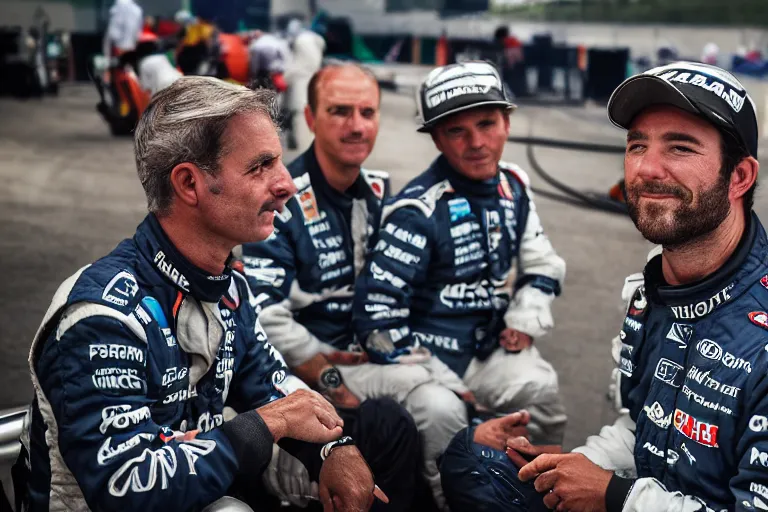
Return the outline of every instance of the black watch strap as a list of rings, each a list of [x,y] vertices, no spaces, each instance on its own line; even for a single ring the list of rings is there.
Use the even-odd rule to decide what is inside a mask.
[[[344,436],[339,439],[335,441],[328,443],[321,448],[320,455],[323,461],[329,456],[334,449],[343,446],[351,446],[355,445],[354,440],[349,436]]]

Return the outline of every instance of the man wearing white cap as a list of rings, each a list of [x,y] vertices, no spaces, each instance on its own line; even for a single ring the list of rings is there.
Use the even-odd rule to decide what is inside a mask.
[[[533,344],[533,339],[545,335],[554,324],[549,304],[560,291],[566,267],[545,236],[531,196],[527,174],[517,166],[500,161],[509,132],[509,113],[514,109],[495,67],[485,62],[470,62],[437,68],[429,74],[420,88],[419,103],[423,124],[419,131],[429,133],[441,155],[383,208],[379,232],[365,266],[356,283],[354,327],[372,362],[378,363],[379,379],[370,368],[358,377],[348,370],[344,375],[348,386],[358,397],[388,393],[406,404],[425,440],[426,474],[433,486],[440,486],[436,460],[453,436],[481,411],[486,417],[526,408],[530,413],[529,431],[537,444],[561,445],[567,416],[559,397],[557,375]]]

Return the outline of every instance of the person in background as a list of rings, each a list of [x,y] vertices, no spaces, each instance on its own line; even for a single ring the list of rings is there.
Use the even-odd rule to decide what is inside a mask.
[[[285,75],[288,88],[286,95],[286,110],[288,117],[285,124],[287,131],[287,147],[292,150],[305,151],[312,143],[313,135],[307,123],[301,121],[309,101],[308,90],[310,80],[322,66],[325,47],[325,39],[311,30],[304,28],[300,20],[294,19],[289,22],[286,32],[292,53],[292,58]]]
[[[107,59],[117,58],[117,65],[121,67],[130,64],[136,72],[137,66],[135,51],[138,40],[143,27],[143,12],[140,6],[133,0],[115,0],[109,12],[109,18],[103,42],[103,54]]]

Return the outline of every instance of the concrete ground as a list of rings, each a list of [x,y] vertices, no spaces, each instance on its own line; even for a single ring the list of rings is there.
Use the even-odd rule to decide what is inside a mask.
[[[65,86],[60,97],[24,102],[4,98],[0,100],[0,275],[0,408],[28,403],[32,394],[26,361],[30,343],[57,286],[80,267],[107,253],[122,239],[130,236],[145,214],[145,201],[134,167],[131,139],[113,139],[95,110],[96,94],[88,85]],[[569,268],[563,294],[554,304],[556,327],[552,335],[537,341],[538,346],[559,372],[561,387],[570,418],[565,447],[573,448],[615,416],[606,398],[611,362],[608,342],[619,330],[622,314],[620,291],[625,276],[642,268],[649,245],[637,233],[628,218],[580,208],[541,197],[536,202],[546,230]],[[428,136],[415,133],[413,98],[387,92],[383,97],[381,129],[378,142],[366,166],[390,171],[395,191],[429,164],[437,154]],[[621,144],[623,133],[609,126],[599,110],[522,108],[512,116],[513,133]],[[540,148],[535,153],[542,166],[554,176],[580,189],[606,191],[621,175],[622,155],[604,155]],[[529,169],[524,146],[507,144],[504,158]],[[539,176],[531,174],[532,184],[546,188]],[[758,197],[758,211],[766,210]],[[287,162],[296,154],[286,153]]]

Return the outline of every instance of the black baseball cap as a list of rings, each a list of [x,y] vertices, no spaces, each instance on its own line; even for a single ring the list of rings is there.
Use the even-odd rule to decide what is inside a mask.
[[[417,129],[421,132],[430,132],[437,121],[458,112],[482,106],[498,105],[512,111],[516,106],[512,101],[496,67],[485,61],[469,61],[440,67],[430,72],[419,88],[417,101],[422,126]]]
[[[758,131],[755,105],[745,88],[734,75],[718,67],[699,63],[680,61],[653,69],[626,79],[613,93],[608,102],[608,116],[612,123],[627,130],[635,116],[649,106],[662,104],[671,105],[693,114],[701,116],[716,126],[724,129],[734,135],[753,157],[757,157],[758,145]]]

